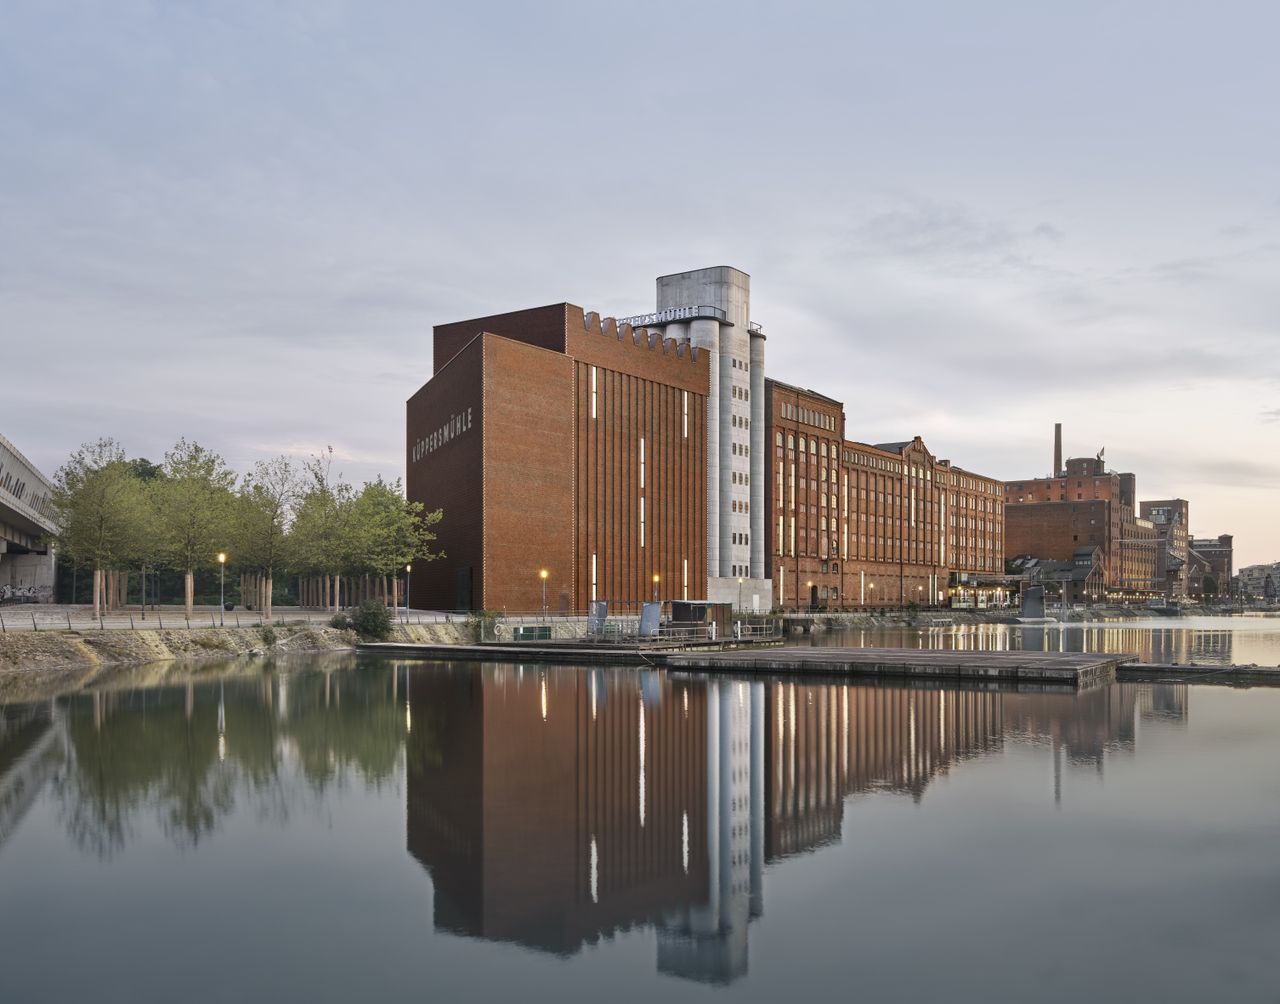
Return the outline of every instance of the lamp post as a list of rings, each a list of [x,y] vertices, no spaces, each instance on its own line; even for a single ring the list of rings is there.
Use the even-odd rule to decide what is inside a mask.
[[[918,585],[917,587],[918,593],[917,606],[920,606],[922,604],[923,594],[923,585]]]
[[[739,586],[738,599],[738,610],[741,612],[743,608],[742,599],[742,587],[744,582],[744,578],[740,576],[737,581]]]
[[[653,587],[653,596],[654,602],[658,602],[658,590],[660,579],[659,573],[655,572],[652,577]]]
[[[406,590],[405,623],[409,624],[410,608],[410,582],[411,564],[407,563],[405,567],[406,575]]]
[[[544,568],[539,571],[539,577],[541,581],[542,599],[542,614],[544,621],[547,617],[546,585],[549,573],[547,569]]]
[[[874,606],[874,590],[875,586],[874,582],[870,582],[872,583],[868,583],[868,587],[871,592],[870,593],[871,605]]]
[[[806,582],[807,596],[807,603],[809,611],[812,613],[815,605],[813,598],[813,583],[811,579]]]
[[[224,615],[225,613],[225,571],[226,553],[220,552],[217,556],[220,568],[220,608],[219,621],[221,627],[225,625]],[[144,611],[145,609],[145,600],[144,602]]]

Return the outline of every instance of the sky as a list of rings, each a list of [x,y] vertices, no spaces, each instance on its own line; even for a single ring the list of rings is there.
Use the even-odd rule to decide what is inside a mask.
[[[1067,456],[1105,454],[1114,469],[1136,472],[1140,498],[1187,497],[1195,535],[1236,534],[1236,566],[1280,559],[1280,6],[1270,2],[1023,2],[449,3],[325,0],[3,1],[0,28],[0,430],[50,476],[78,444],[107,435],[155,461],[180,437],[198,440],[240,470],[282,451],[303,457],[333,446],[337,469],[353,481],[404,473],[404,402],[431,374],[431,325],[564,299],[616,317],[653,310],[655,276],[724,263],[751,273],[753,318],[767,331],[767,373],[844,401],[849,438],[879,443],[920,435],[938,457],[1007,481],[1050,473],[1053,422],[1063,421]]]

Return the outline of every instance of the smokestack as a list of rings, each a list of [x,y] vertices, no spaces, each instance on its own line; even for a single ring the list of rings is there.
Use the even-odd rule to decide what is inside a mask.
[[[1054,477],[1058,477],[1062,476],[1062,423],[1055,423],[1054,444]]]

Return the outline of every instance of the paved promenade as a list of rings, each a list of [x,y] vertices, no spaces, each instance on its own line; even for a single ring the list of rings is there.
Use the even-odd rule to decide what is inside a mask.
[[[145,612],[136,604],[122,610],[102,615],[101,621],[93,617],[91,606],[82,605],[14,604],[0,606],[0,632],[14,632],[40,630],[144,630],[186,628],[188,624],[183,605],[160,605],[154,609],[149,605]],[[188,626],[195,628],[255,626],[263,622],[260,612],[241,608],[220,613],[216,605],[196,605]],[[333,616],[332,612],[288,606],[275,606],[273,610],[272,622],[327,624]],[[409,613],[413,623],[432,623],[445,620],[447,615],[431,612],[414,610]],[[405,615],[403,608],[398,608],[395,615],[402,621]]]

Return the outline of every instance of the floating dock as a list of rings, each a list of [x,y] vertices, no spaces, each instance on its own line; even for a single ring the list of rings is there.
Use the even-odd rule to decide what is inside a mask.
[[[1137,660],[1132,654],[1091,654],[1006,651],[959,651],[869,648],[794,647],[709,653],[663,653],[663,665],[672,670],[699,672],[802,674],[959,680],[1064,686],[1082,689],[1109,684],[1115,680],[1117,667]]]
[[[442,645],[383,643],[359,645],[359,651],[393,657],[448,661],[462,661],[645,666],[686,672],[792,674],[862,677],[882,677],[999,682],[1085,688],[1109,684],[1115,680],[1117,667],[1136,662],[1135,655],[998,651],[958,651],[870,648],[783,647],[745,643],[734,648],[721,642],[701,647],[558,643]]]

